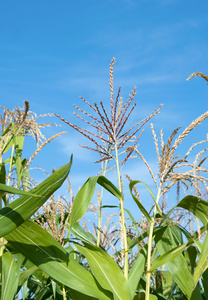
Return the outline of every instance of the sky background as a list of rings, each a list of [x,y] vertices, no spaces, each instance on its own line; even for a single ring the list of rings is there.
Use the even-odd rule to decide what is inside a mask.
[[[208,36],[208,0],[195,1],[191,0],[113,0],[97,1],[91,0],[63,1],[45,0],[11,1],[0,1],[0,104],[11,109],[17,106],[23,107],[25,98],[30,102],[30,109],[38,114],[49,113],[56,113],[70,122],[83,126],[73,114],[73,103],[86,110],[86,107],[79,97],[83,97],[91,103],[101,100],[108,106],[110,102],[109,75],[109,65],[112,58],[116,58],[114,73],[115,93],[121,85],[121,96],[126,99],[135,85],[137,89],[135,100],[138,104],[130,121],[129,126],[147,116],[163,103],[162,112],[152,120],[157,135],[163,127],[165,140],[177,126],[187,127],[196,117],[207,111],[208,86],[202,78],[196,78],[186,81],[190,74],[197,72],[208,74]],[[92,163],[100,157],[87,150],[80,148],[79,144],[91,145],[77,132],[54,117],[49,120],[61,124],[62,128],[47,129],[43,132],[49,137],[61,130],[67,130],[68,133],[47,145],[34,160],[32,166],[38,166],[50,173],[53,167],[58,168],[68,162],[73,152],[74,160],[70,175],[74,194],[88,177],[96,175],[101,167]],[[152,167],[157,173],[157,162],[149,124],[147,124],[138,148],[147,159]],[[142,161],[137,159],[132,162],[127,163],[123,171],[136,180],[143,180],[152,187],[152,181]],[[181,147],[181,151],[185,153],[192,143],[207,137],[207,121],[191,135]],[[35,149],[35,141],[29,139],[27,154],[28,158]],[[41,172],[33,176],[38,180],[42,179],[43,174]],[[110,173],[109,177],[116,185],[116,179]]]

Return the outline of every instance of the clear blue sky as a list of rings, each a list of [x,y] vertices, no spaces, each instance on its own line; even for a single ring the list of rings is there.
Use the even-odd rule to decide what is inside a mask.
[[[109,81],[109,64],[113,56],[117,60],[114,72],[115,88],[121,85],[122,89],[121,95],[126,98],[136,84],[137,94],[135,99],[138,103],[135,115],[135,122],[148,115],[162,103],[164,106],[159,116],[153,120],[157,133],[162,127],[167,137],[175,127],[181,126],[185,127],[194,119],[208,109],[208,88],[205,81],[200,78],[194,78],[187,82],[186,78],[193,72],[201,72],[208,75],[208,4],[207,0],[194,1],[190,0],[107,0],[103,1],[85,0],[70,1],[71,0],[17,1],[11,0],[0,2],[0,104],[12,109],[15,105],[23,106],[23,100],[27,99],[30,103],[31,110],[39,114],[54,112],[71,122],[78,123],[73,114],[73,103],[83,107],[79,95],[92,102],[100,100],[106,103],[110,102]],[[53,166],[57,168],[68,162],[71,152],[74,152],[74,165],[71,172],[73,185],[81,184],[91,175],[95,175],[100,166],[91,167],[94,160],[94,154],[79,148],[78,143],[85,143],[79,134],[63,124],[63,130],[67,130],[68,134],[47,146],[34,161],[34,166],[38,165],[44,168],[49,172]],[[148,153],[154,146],[151,140],[144,137],[144,146],[143,154]],[[138,165],[140,171],[133,172],[134,179],[144,179],[144,168]],[[202,138],[206,138],[207,124],[198,133]],[[150,162],[155,163],[154,159],[149,155]],[[147,137],[150,131],[147,125]],[[48,136],[53,133],[49,129]]]

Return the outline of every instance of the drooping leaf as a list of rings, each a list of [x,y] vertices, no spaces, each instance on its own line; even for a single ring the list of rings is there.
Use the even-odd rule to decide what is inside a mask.
[[[52,194],[60,187],[67,177],[71,167],[72,161],[72,156],[70,163],[66,165],[59,169],[50,176],[35,188],[29,192],[35,195],[39,195],[42,197],[28,196],[23,196],[12,202],[12,203],[0,210],[0,236],[3,236],[13,230],[21,224],[27,219],[34,214],[37,210],[50,196]]]
[[[65,249],[45,230],[41,226],[30,220],[28,220],[4,237],[18,251],[21,253],[33,263],[52,278],[62,284],[80,292],[99,299],[107,300],[112,299],[107,296],[108,293],[103,290],[97,284],[90,272],[89,272],[71,257],[69,257]]]
[[[129,210],[124,208],[124,209],[127,213],[128,214],[131,221],[135,229],[140,236],[140,232],[136,222],[134,218],[133,217],[133,216]]]
[[[185,197],[179,202],[177,206],[185,209],[193,213],[196,217],[200,219],[204,225],[205,227],[208,223],[208,202],[197,197],[193,196],[190,195]]]
[[[126,300],[131,299],[131,294],[129,288],[128,282],[125,278],[122,271],[112,257],[105,251],[96,246],[90,244],[84,243],[86,247],[80,246],[82,245],[77,245],[78,250],[85,256],[89,264],[93,274],[96,279],[103,288],[112,292],[115,300],[121,300],[125,299]]]
[[[140,181],[131,181],[129,185],[130,192],[133,198],[140,210],[145,216],[147,219],[147,220],[151,221],[151,218],[149,214],[145,208],[139,200],[134,196],[133,191],[132,191],[135,184],[140,183]]]

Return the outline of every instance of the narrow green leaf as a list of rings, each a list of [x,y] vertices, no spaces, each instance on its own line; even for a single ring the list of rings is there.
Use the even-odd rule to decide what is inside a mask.
[[[134,195],[132,191],[135,184],[140,183],[140,181],[131,181],[129,185],[130,192],[133,198],[140,210],[146,217],[150,222],[151,220],[151,218],[149,214],[142,204],[141,203]]]
[[[69,222],[70,227],[82,218],[88,208],[94,193],[96,184],[97,183],[99,184],[107,190],[112,194],[119,199],[122,199],[122,195],[118,189],[106,178],[103,176],[95,176],[88,178],[88,179],[84,184],[79,191],[76,196],[72,207],[71,214]]]
[[[76,237],[82,241],[85,242],[89,243],[94,245],[95,243],[94,244],[93,239],[96,243],[96,240],[94,236],[88,232],[85,232],[83,228],[77,223],[75,223],[71,229],[71,233]]]
[[[67,177],[71,167],[72,161],[72,156],[70,163],[66,165],[59,169],[50,176],[35,188],[30,191],[30,193],[35,194],[32,196],[23,196],[12,202],[12,203],[0,210],[0,236],[3,236],[13,230],[21,224],[27,219],[34,214],[37,210],[50,196],[52,194],[60,187]],[[39,195],[42,197],[35,197],[34,195]]]
[[[89,264],[93,274],[102,287],[112,292],[114,296],[114,300],[131,300],[131,294],[129,289],[128,282],[125,278],[122,271],[112,257],[105,251],[97,247],[90,244],[84,243],[85,247],[78,245],[76,246],[81,253],[85,256]]]
[[[146,264],[147,256],[147,252],[148,244],[146,244],[141,250],[129,273],[129,279],[128,279],[130,291],[131,293],[131,297],[133,300],[133,297],[137,288],[141,277],[144,271],[145,266]]]
[[[4,193],[7,193],[19,195],[32,196],[37,198],[38,196],[39,198],[43,196],[39,195],[28,192],[15,188],[14,188],[10,186],[8,186],[4,184],[0,183],[0,191]]]
[[[124,209],[127,213],[128,214],[131,221],[135,229],[140,236],[140,232],[136,222],[131,213],[129,210],[124,208]]]
[[[183,252],[187,245],[187,243],[180,246],[176,246],[178,247],[173,248],[162,255],[158,258],[157,259],[151,266],[150,270],[149,270],[151,273],[156,269],[166,264],[174,259]]]
[[[14,136],[14,143],[15,155],[16,161],[17,179],[18,185],[20,185],[21,178],[22,174],[22,162],[21,158],[24,141],[25,128],[21,128],[17,135]]]
[[[12,129],[11,130],[12,126],[14,131],[15,123],[10,123],[2,134],[1,137],[5,137],[3,136],[7,135],[6,140],[5,138],[2,146],[1,153],[3,150],[3,153],[2,154],[7,152],[13,144],[14,140],[13,142],[14,133],[8,134]]]
[[[131,249],[141,241],[146,238],[149,234],[149,230],[143,233],[138,237],[133,240],[129,243],[129,249]],[[157,234],[155,233],[159,234],[160,231],[164,231],[165,230],[163,229],[167,227],[156,227],[154,229],[154,234]]]
[[[17,264],[10,252],[5,252],[2,257],[2,282],[1,295],[1,299],[13,300],[15,295],[17,291],[18,283],[19,279],[18,272],[19,274],[19,269]]]
[[[160,208],[156,200],[155,199],[155,198],[152,191],[149,186],[145,183],[141,181],[131,181],[129,185],[132,196],[133,196],[132,191],[133,186],[138,183],[140,183],[144,185],[146,187],[150,194],[153,200],[154,201],[157,208],[158,213],[162,216],[162,213]],[[138,200],[136,197],[135,198]]]
[[[3,163],[1,164],[0,165],[0,184],[4,184],[5,186],[6,180],[6,175],[5,164]],[[0,190],[0,200],[1,202],[1,198],[4,196],[4,192]]]
[[[40,226],[31,220],[27,220],[12,232],[5,236],[6,240],[19,252],[23,254],[27,258],[34,264],[51,277],[62,284],[76,290],[78,289],[81,293],[104,300],[110,299],[102,289],[97,284],[90,272],[88,271],[68,255],[65,249],[45,230]]]
[[[30,189],[30,179],[29,166],[27,166],[25,165],[27,165],[27,160],[25,159],[22,160],[22,165],[23,171],[21,179],[22,179],[22,185],[24,190],[27,191]],[[26,166],[26,170],[24,170],[25,166]]]

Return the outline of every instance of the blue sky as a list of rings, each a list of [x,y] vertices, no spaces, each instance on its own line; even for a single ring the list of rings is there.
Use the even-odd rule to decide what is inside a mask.
[[[48,113],[56,113],[72,123],[78,123],[73,114],[73,103],[85,108],[79,97],[80,96],[91,102],[102,100],[105,104],[110,103],[109,76],[109,65],[112,57],[116,57],[116,65],[114,71],[115,90],[121,85],[121,94],[125,100],[135,85],[138,93],[135,98],[138,104],[134,116],[136,122],[149,114],[162,103],[164,105],[160,114],[153,121],[157,134],[162,127],[166,137],[178,126],[186,127],[194,119],[207,110],[208,87],[202,78],[194,78],[187,82],[186,78],[192,73],[197,72],[208,74],[208,40],[207,36],[208,24],[208,2],[204,0],[198,1],[188,0],[122,0],[88,1],[84,0],[70,1],[39,0],[33,1],[0,1],[0,104],[12,109],[15,105],[23,107],[23,100],[27,99],[30,103],[31,110],[39,114]],[[76,189],[90,176],[95,175],[99,170],[99,166],[92,163],[98,158],[92,153],[80,148],[78,144],[86,144],[85,140],[71,128],[63,124],[62,130],[67,130],[68,134],[54,141],[44,149],[34,161],[33,166],[44,167],[49,173],[53,166],[57,168],[69,161],[70,154],[74,153],[74,162],[71,173],[71,179]],[[154,147],[151,137],[149,125],[147,125],[141,141],[142,153],[147,156],[154,169],[157,164],[154,156],[150,154]],[[150,183],[143,165],[139,162],[137,167],[130,164],[126,168],[125,172],[131,172],[133,179],[144,179]],[[195,141],[199,138],[205,138],[207,131],[207,122],[190,137]],[[59,130],[49,130],[45,131],[48,137]]]

